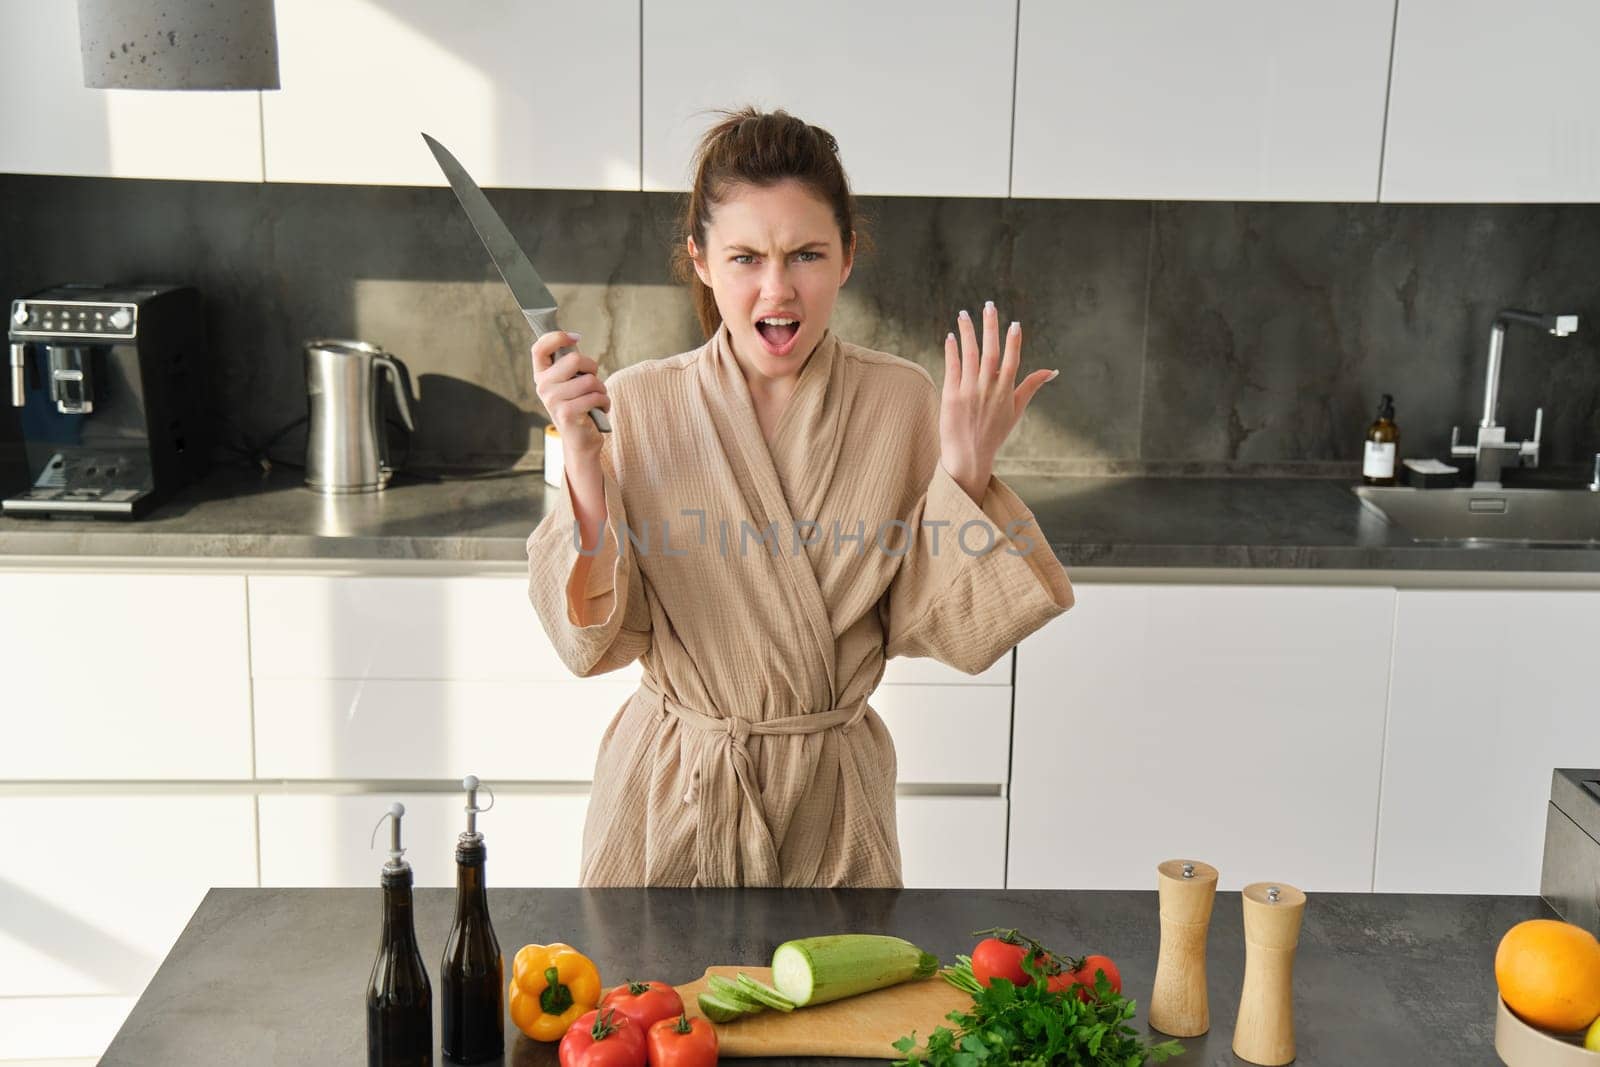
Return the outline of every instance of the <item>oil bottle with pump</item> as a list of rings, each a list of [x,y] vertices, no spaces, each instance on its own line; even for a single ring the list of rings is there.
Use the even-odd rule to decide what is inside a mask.
[[[505,989],[503,959],[489,914],[485,878],[486,850],[476,824],[478,814],[490,809],[478,806],[479,779],[469,774],[462,783],[467,795],[465,831],[459,836],[455,854],[457,869],[456,911],[441,962],[441,1010],[443,1058],[450,1063],[475,1064],[502,1058],[504,1046],[504,1001]],[[490,789],[490,808],[493,804],[493,793]]]
[[[366,998],[368,1067],[432,1067],[432,1014],[431,987],[417,943],[414,923],[411,867],[403,858],[401,821],[406,809],[396,801],[382,818],[391,820],[390,854],[381,876],[383,911],[382,936],[369,981]]]

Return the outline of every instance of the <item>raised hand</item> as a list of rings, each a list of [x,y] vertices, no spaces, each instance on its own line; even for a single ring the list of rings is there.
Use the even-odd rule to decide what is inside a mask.
[[[945,345],[945,376],[941,398],[940,423],[941,465],[972,499],[980,502],[991,475],[995,457],[1037,391],[1060,372],[1053,370],[1035,370],[1017,385],[1022,336],[1020,322],[1011,322],[1001,347],[998,314],[991,300],[984,305],[981,348],[968,312],[958,313],[958,333],[947,334]]]
[[[563,347],[578,344],[579,334],[556,330],[541,335],[532,345],[531,354],[537,394],[556,425],[562,438],[563,454],[583,458],[598,457],[603,437],[587,413],[594,408],[609,412],[610,399],[605,386],[598,376],[598,364],[575,349],[558,359],[553,359],[554,352]]]

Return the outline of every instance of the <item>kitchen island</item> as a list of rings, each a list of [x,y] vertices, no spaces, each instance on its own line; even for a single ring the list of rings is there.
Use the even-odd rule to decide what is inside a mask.
[[[971,930],[1014,925],[1062,952],[1104,952],[1120,965],[1126,994],[1139,1002],[1138,1029],[1154,1043],[1143,1018],[1158,958],[1159,922],[1155,891],[1123,891],[490,889],[491,909],[506,965],[522,944],[568,941],[594,959],[607,986],[635,977],[687,983],[711,964],[763,964],[777,944],[792,937],[843,931],[887,933],[907,938],[948,963],[974,946]],[[103,1067],[200,1064],[254,1065],[352,1064],[365,1058],[364,992],[380,934],[380,891],[372,889],[214,889],[208,893],[100,1062]],[[1306,1065],[1492,1065],[1496,995],[1491,961],[1501,934],[1518,920],[1556,916],[1538,897],[1443,895],[1311,894],[1294,967],[1298,1063]],[[1231,1038],[1243,973],[1242,913],[1238,893],[1218,893],[1207,948],[1212,1031],[1188,1040],[1176,1064],[1232,1064]],[[453,889],[417,889],[416,932],[434,989],[436,1051],[438,1039],[438,965],[454,906]],[[506,1064],[554,1064],[556,1048],[522,1039],[508,1021]]]

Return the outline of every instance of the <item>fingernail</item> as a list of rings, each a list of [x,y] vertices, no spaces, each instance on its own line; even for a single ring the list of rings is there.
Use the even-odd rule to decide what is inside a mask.
[[[1050,377],[1046,381],[1053,381],[1059,376],[1060,372],[1059,370],[1052,370]]]
[[[991,299],[985,302],[985,311],[994,311],[994,303]]]
[[[1020,322],[1016,321],[1012,321],[1008,329],[1011,332],[1016,332],[1020,330]]]
[[[947,341],[955,341],[955,334],[952,330],[952,332],[947,333]]]
[[[959,317],[964,320],[966,320],[970,318],[968,311],[965,309],[961,309],[959,313]]]
[[[577,332],[570,331],[566,331],[571,339],[575,341],[581,340],[581,334]]]

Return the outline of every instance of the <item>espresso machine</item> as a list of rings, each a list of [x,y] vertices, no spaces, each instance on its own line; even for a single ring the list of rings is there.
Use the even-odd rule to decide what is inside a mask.
[[[0,409],[0,453],[13,481],[0,505],[5,514],[87,518],[135,518],[208,470],[213,441],[207,402],[209,378],[201,295],[188,286],[122,286],[62,285],[13,301],[9,323],[9,405]]]

